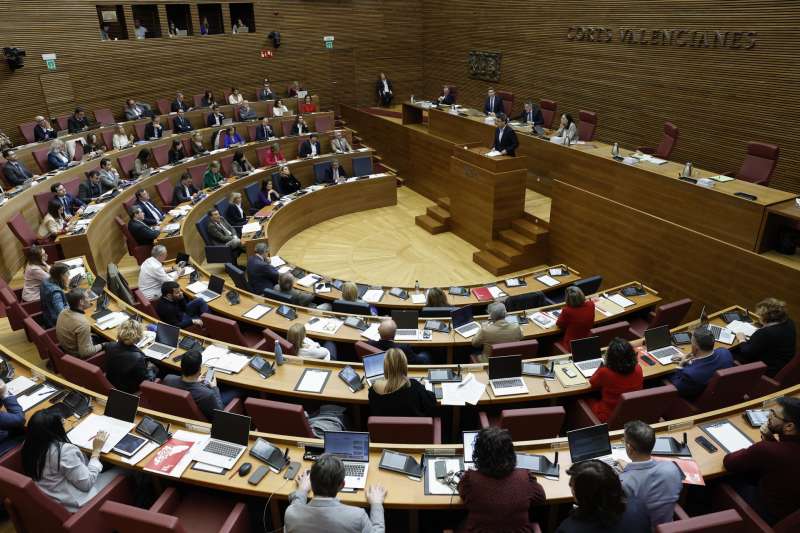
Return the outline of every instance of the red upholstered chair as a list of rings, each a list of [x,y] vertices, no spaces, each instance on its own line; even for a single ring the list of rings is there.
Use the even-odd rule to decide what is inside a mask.
[[[160,115],[166,115],[170,113],[170,103],[168,99],[162,98],[158,98],[156,102]]]
[[[203,421],[207,421],[205,417],[193,399],[188,391],[149,381],[144,381],[140,386],[140,406],[176,416]],[[223,408],[227,412],[234,412],[241,413],[243,404],[240,398],[234,398]]]
[[[779,155],[779,147],[776,145],[758,142],[749,142],[747,146],[747,154],[738,172],[735,176],[738,179],[747,181],[761,185],[767,186],[776,167]]]
[[[283,120],[281,123],[282,130],[284,136],[289,136],[293,133],[291,133],[293,125],[294,120]]]
[[[752,391],[766,370],[766,365],[760,361],[717,370],[700,396],[691,402],[680,397],[672,402],[664,418],[670,419],[680,418],[725,407],[744,401],[746,395]]]
[[[628,333],[632,339],[644,337],[644,330],[666,325],[671,329],[680,325],[692,304],[692,300],[688,298],[684,298],[676,301],[663,304],[659,306],[645,318],[631,318]]]
[[[31,152],[34,159],[42,173],[46,173],[50,170],[49,165],[48,159],[49,145],[44,147],[35,149]]]
[[[46,252],[51,263],[64,258],[59,244],[55,243],[38,243],[39,239],[21,212],[17,212],[7,222],[8,226],[20,242],[26,252],[32,245],[37,244],[43,247]]]
[[[593,140],[595,136],[598,119],[596,112],[581,110],[579,112],[578,136],[580,141],[589,141]]]
[[[599,341],[601,346],[608,346],[612,339],[617,338],[615,337],[627,338],[628,334],[629,324],[627,321],[621,321],[589,329],[590,331],[589,336],[596,336],[600,337]]]
[[[671,383],[663,386],[623,393],[619,402],[607,421],[610,429],[621,429],[628,420],[641,420],[647,423],[653,423],[658,422],[660,418],[671,418],[666,415],[671,408],[671,404],[679,399],[677,390]],[[592,411],[587,401],[583,399],[577,399],[574,405],[569,411],[567,427],[573,429],[600,424],[601,422]]]
[[[207,165],[196,165],[187,168],[192,178],[192,182],[195,187],[199,190],[203,190],[203,176],[207,169]]]
[[[83,158],[84,154],[83,146],[81,143],[77,142],[74,145],[74,149],[73,160],[75,161],[79,161]]]
[[[513,92],[497,90],[495,94],[502,99],[503,111],[506,116],[510,117],[513,109],[514,97]]]
[[[140,311],[155,319],[159,318],[155,308],[154,302],[145,297],[143,293],[138,288],[134,288],[132,291],[134,297],[136,301],[135,307]]]
[[[84,181],[84,178],[78,177],[74,179],[64,182],[63,184],[67,192],[74,197],[78,196],[80,184]]]
[[[36,320],[41,312],[41,305],[39,301],[29,302],[22,302],[18,300],[14,292],[6,285],[5,287],[0,287],[0,299],[5,307],[11,329],[15,331],[24,328],[24,319],[30,317]]]
[[[117,158],[117,164],[121,173],[124,177],[129,178],[134,167],[134,162],[137,156],[137,153],[132,153],[123,155]]]
[[[251,419],[257,430],[263,432],[300,437],[315,437],[307,418],[302,405],[284,402],[253,398],[247,398],[244,403],[245,412]]]
[[[134,123],[134,131],[138,140],[142,141],[146,140],[145,137],[145,129],[147,122],[143,121]]]
[[[762,376],[759,383],[751,396],[756,397],[763,396],[800,383],[800,351],[772,378],[768,376]]]
[[[368,430],[370,434],[370,439],[375,442],[400,442],[410,444],[441,444],[441,419],[430,417],[395,417],[369,416],[368,421]]]
[[[37,207],[41,215],[44,216],[47,212],[48,207],[49,203],[56,194],[48,190],[47,192],[39,193],[34,195],[34,200]]]
[[[663,129],[664,134],[658,147],[638,147],[637,149],[641,152],[648,154],[654,155],[658,158],[664,159],[668,159],[673,151],[677,142],[679,130],[672,122],[665,122]]]
[[[259,165],[259,166],[264,167],[270,166],[267,159],[268,154],[271,149],[269,146],[263,146],[263,147],[256,149],[256,153]]]
[[[60,504],[42,492],[31,478],[22,473],[21,458],[21,446],[5,454],[3,464],[0,468],[0,491],[14,528],[19,533],[33,533],[37,532],[58,533],[112,533],[115,528],[106,525],[99,511],[100,507],[107,501],[117,501],[127,503],[133,503],[133,481],[131,477],[119,475],[93,498],[74,513],[68,511]]]
[[[295,355],[295,350],[293,344],[280,335],[268,328],[266,328],[261,332],[265,340],[265,344],[263,349],[274,353],[276,343],[280,344],[285,355]]]
[[[498,343],[491,345],[491,356],[521,355],[525,358],[530,358],[534,357],[538,354],[539,344],[535,338],[530,340],[516,341],[512,342]]]
[[[56,122],[58,126],[58,129],[62,131],[68,129],[68,122],[69,118],[73,115],[69,114],[58,116],[56,118]]]
[[[769,533],[788,533],[800,531],[800,509],[784,518],[773,526],[768,525],[760,516],[732,487],[725,483],[720,483],[716,485],[712,495],[712,509],[731,509],[736,511],[742,518],[745,524],[744,531],[750,532]]]
[[[194,105],[193,107],[197,108],[201,108],[203,103],[202,101],[204,94],[200,93],[202,94],[196,94],[192,96],[193,101]]]
[[[357,341],[355,344],[355,351],[358,357],[361,361],[365,356],[383,352],[383,350],[373,346],[366,342],[362,341]]]
[[[94,110],[94,114],[96,121],[102,125],[112,125],[116,123],[113,113],[110,109],[106,108],[102,109]],[[105,145],[109,147],[113,144],[109,143]]]
[[[155,184],[155,188],[161,201],[162,205],[165,209],[169,209],[173,207],[172,202],[173,190],[173,186],[169,179],[165,179]]]
[[[103,143],[109,150],[113,148],[113,141],[114,129],[103,129],[100,133]]]
[[[225,90],[223,91],[224,97],[224,101],[222,105],[228,104],[229,102],[229,96],[232,94],[230,90]]]
[[[151,245],[139,245],[130,232],[126,223],[119,216],[115,216],[115,223],[117,224],[124,236],[129,255],[133,256],[136,260],[140,266],[146,259],[150,257],[152,249]]]
[[[253,143],[256,139],[256,131],[257,127],[261,124],[251,124],[247,126],[247,140]]]
[[[168,164],[169,160],[168,153],[170,148],[170,144],[160,144],[153,147],[151,151],[154,158],[158,166],[163,166]]]
[[[745,528],[745,522],[737,512],[733,510],[728,510],[720,512],[702,515],[682,520],[661,524],[655,528],[656,533],[743,533],[750,530]]]
[[[210,337],[221,341],[258,350],[263,350],[266,345],[266,340],[256,332],[252,331],[242,331],[239,325],[236,321],[207,313],[205,313],[201,316],[205,329]]]
[[[197,490],[185,489],[186,493],[182,494],[176,487],[168,487],[148,510],[133,506],[115,502],[107,502],[99,509],[106,523],[119,533],[247,533],[251,532],[246,504],[237,501],[231,496]]]
[[[507,429],[515,441],[536,440],[557,437],[562,427],[566,414],[563,406],[552,407],[509,409],[503,409],[497,417],[491,417],[484,411],[479,412],[480,423],[482,428],[493,426]]]
[[[329,115],[322,115],[314,118],[314,131],[321,133],[328,132],[334,128],[334,124],[333,117]]]
[[[30,122],[19,124],[18,127],[21,134],[25,139],[27,143],[31,143],[35,142],[34,129],[37,124],[34,120],[34,122]]]
[[[61,359],[62,369],[62,373],[65,379],[72,383],[91,390],[103,395],[108,395],[113,386],[107,379],[103,370],[99,366],[69,355],[64,355]]]
[[[41,359],[46,360],[52,360],[50,344],[45,341],[51,334],[54,339],[55,335],[55,328],[51,328],[50,330],[46,330],[35,320],[30,317],[25,317],[23,320],[23,324],[27,335],[32,341],[36,347]]]
[[[190,155],[196,155],[192,149],[191,139],[187,137],[188,138],[183,138],[181,142],[182,142],[185,154]]]
[[[220,158],[220,162],[223,175],[227,177],[233,175],[232,168],[233,155],[229,155]]]
[[[558,106],[556,101],[548,100],[540,100],[540,108],[541,110],[545,128],[552,128],[555,120],[557,116],[557,112]]]

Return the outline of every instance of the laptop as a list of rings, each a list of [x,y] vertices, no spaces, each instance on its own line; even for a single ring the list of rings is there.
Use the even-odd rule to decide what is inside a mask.
[[[463,454],[464,470],[471,470],[475,469],[474,460],[473,458],[474,444],[479,431],[462,431]]]
[[[299,99],[303,99],[308,93],[308,91],[306,90],[298,90],[297,93],[296,97]]]
[[[572,464],[592,459],[598,459],[608,462],[612,460],[611,455],[612,452],[607,423],[566,432],[567,436]]]
[[[419,336],[418,323],[420,313],[416,310],[392,310],[391,315],[392,319],[397,325],[395,336],[395,341],[413,341],[418,340]]]
[[[384,364],[385,352],[382,352],[374,354],[363,356],[363,363],[365,378],[369,386],[372,386],[374,382],[384,377]]]
[[[598,336],[595,336],[571,341],[571,349],[573,362],[578,369],[583,375],[587,379],[595,373],[602,363],[600,341]]]
[[[676,356],[683,357],[683,352],[672,344],[672,337],[670,333],[668,324],[659,327],[648,329],[644,332],[646,348],[649,354],[654,357],[663,365],[671,364],[672,358]]]
[[[115,389],[111,389],[107,396],[107,400],[103,415],[127,422],[134,422],[136,417],[139,401],[138,395],[131,394]]]
[[[217,276],[211,275],[210,278],[207,289],[197,294],[196,296],[208,302],[220,297],[224,290],[224,280]]]
[[[158,360],[162,360],[171,354],[177,349],[180,333],[180,328],[162,322],[158,322],[157,327],[155,341],[147,347],[142,349],[143,353],[147,356]]]
[[[355,490],[365,488],[369,464],[369,433],[365,432],[331,431],[325,431],[324,436],[324,453],[337,456],[342,460],[345,470],[345,489]]]
[[[477,322],[473,320],[473,312],[471,306],[465,306],[451,311],[451,319],[454,330],[460,335],[465,338],[471,337],[478,333],[480,326]]]
[[[506,396],[520,394],[526,394],[529,392],[526,384],[522,377],[522,355],[509,355],[507,356],[500,356],[490,357],[488,361],[489,382],[495,396]]]
[[[105,279],[99,276],[97,276],[88,292],[86,294],[90,301],[93,301],[99,298],[99,295],[103,293],[106,283]]]
[[[221,125],[224,126],[228,126],[232,125],[234,121],[233,118],[224,118]]]
[[[215,466],[225,469],[231,469],[247,448],[251,421],[250,417],[215,409],[210,438],[202,448],[193,454],[192,459],[198,462]]]
[[[700,312],[699,327],[709,329],[712,333],[716,342],[720,342],[726,344],[731,344],[735,341],[735,336],[732,331],[724,327],[708,323],[710,322],[704,305]]]

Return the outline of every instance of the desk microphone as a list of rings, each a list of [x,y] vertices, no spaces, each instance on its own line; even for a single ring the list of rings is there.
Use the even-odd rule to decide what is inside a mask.
[[[558,449],[557,451],[556,449],[554,456],[553,464],[556,465],[558,465],[559,455]]]
[[[683,448],[686,448],[687,446],[687,432],[683,432],[683,439],[682,444]]]

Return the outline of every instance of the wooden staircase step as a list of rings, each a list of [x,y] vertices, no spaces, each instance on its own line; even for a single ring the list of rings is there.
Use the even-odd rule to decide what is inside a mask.
[[[502,241],[496,240],[492,240],[487,243],[486,249],[505,261],[509,263],[513,263],[522,256],[524,252],[515,248],[512,246]]]
[[[515,270],[515,267],[508,262],[499,257],[489,250],[481,250],[473,254],[473,261],[489,272],[496,276],[504,275]]]
[[[522,252],[529,251],[534,246],[536,245],[536,240],[528,237],[512,229],[499,231],[500,240]]]
[[[427,207],[427,215],[444,224],[448,224],[450,217],[450,212],[443,208],[438,205]]]
[[[518,233],[526,237],[535,241],[542,235],[548,233],[547,229],[528,220],[524,219],[516,219],[512,221],[512,229]]]
[[[442,197],[436,200],[437,205],[448,211],[450,210],[450,198],[448,197]]]
[[[438,234],[447,231],[447,225],[433,218],[426,214],[415,217],[415,224],[421,227],[427,231],[432,234]]]

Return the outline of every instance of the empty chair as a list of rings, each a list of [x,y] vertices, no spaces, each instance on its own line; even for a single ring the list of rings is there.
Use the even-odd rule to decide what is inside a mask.
[[[750,530],[745,528],[745,524],[742,518],[735,510],[727,510],[719,512],[703,515],[658,525],[655,530],[656,533],[742,533]]]
[[[552,128],[557,115],[557,111],[558,107],[557,102],[550,100],[540,100],[540,108],[541,110],[545,128]]]
[[[367,355],[381,353],[383,350],[363,341],[357,341],[354,346],[357,357],[361,360]]]
[[[309,423],[303,405],[284,402],[253,398],[247,398],[244,403],[245,412],[251,419],[257,431],[299,437],[307,437],[314,438],[315,436]]]
[[[159,167],[163,166],[168,164],[169,160],[168,151],[169,153],[170,145],[168,144],[157,144],[151,148],[152,155],[156,162]]]
[[[530,358],[534,357],[538,354],[539,344],[538,340],[534,339],[526,340],[491,344],[491,356],[521,355],[525,358]]]
[[[69,355],[64,355],[61,359],[61,372],[66,380],[72,383],[107,396],[113,387],[106,377],[103,369],[96,365]]]
[[[116,123],[116,121],[111,110],[107,108],[103,108],[94,111],[94,115],[97,122],[102,125],[112,125]],[[106,146],[112,146],[110,143]]]
[[[266,288],[262,291],[265,298],[277,301],[288,304],[292,303],[291,297],[276,290],[270,288]]]
[[[734,176],[738,179],[762,185],[767,186],[776,167],[779,155],[779,147],[776,145],[758,142],[749,142],[747,146],[747,154],[739,170]]]
[[[73,115],[69,114],[64,114],[66,115],[61,115],[56,117],[56,122],[58,126],[58,129],[62,131],[64,130],[68,130],[68,122],[69,118]]]
[[[318,183],[324,182],[326,178],[326,172],[333,167],[330,161],[322,161],[324,162],[315,163],[313,166],[315,181]]]
[[[432,417],[397,417],[369,416],[368,421],[368,429],[371,441],[378,442],[399,442],[407,444],[441,444],[441,419]]]
[[[259,182],[255,182],[245,187],[244,192],[251,209],[251,214],[256,211],[259,207],[259,197],[261,184]]]
[[[34,122],[28,122],[17,125],[21,134],[26,141],[26,143],[31,143],[35,142],[35,137],[34,130],[37,124],[34,120]]]
[[[510,117],[512,113],[514,100],[514,96],[512,92],[506,91],[497,90],[496,95],[501,98],[503,107],[503,111],[506,116]]]
[[[41,359],[46,360],[51,358],[49,346],[46,342],[49,332],[47,331],[31,317],[25,317],[23,321],[24,326],[27,335],[32,341],[36,347]],[[50,332],[55,336],[55,328],[51,328]]]
[[[363,176],[368,175],[373,173],[373,166],[371,157],[367,156],[368,157],[362,157],[352,158],[351,162],[352,164],[352,176]]]
[[[579,287],[587,297],[592,294],[598,292],[602,283],[602,276],[594,276],[582,279],[573,283],[573,285]],[[545,299],[549,305],[555,304],[564,303],[566,292],[566,287],[561,290],[545,295]]]
[[[28,317],[24,321],[26,331],[37,347],[41,356],[45,355],[50,361],[54,370],[58,373],[63,374],[63,367],[61,360],[65,354],[58,344],[55,328],[45,330],[32,318]],[[105,359],[105,353],[101,352],[102,355],[98,354],[88,359],[90,362],[99,357]]]
[[[207,165],[195,165],[187,168],[192,178],[192,183],[198,191],[203,189],[203,178],[204,174],[207,169]]]
[[[666,325],[671,329],[680,325],[692,304],[692,300],[688,298],[684,298],[676,301],[663,304],[659,306],[645,318],[634,318],[630,319],[629,335],[633,338],[639,338],[644,337],[644,330]]]
[[[293,121],[291,120],[284,120],[281,122],[281,126],[283,133],[283,137],[290,136],[292,135],[292,133]]]
[[[661,141],[657,147],[645,147],[647,146],[638,147],[637,150],[644,153],[654,155],[658,158],[664,159],[668,159],[673,151],[677,142],[679,132],[677,126],[670,122],[665,122],[663,129],[663,136]]]
[[[48,205],[55,195],[56,194],[52,192],[48,191],[47,192],[39,193],[34,195],[34,201],[40,213],[43,217],[47,212]]]
[[[336,312],[361,315],[371,315],[370,307],[368,303],[364,302],[357,302],[339,299],[332,302],[332,310]]]
[[[505,303],[507,311],[511,312],[537,308],[546,305],[547,303],[544,293],[540,291],[531,292],[510,296],[506,299]]]
[[[143,381],[140,386],[140,406],[176,416],[195,420],[208,421],[193,399],[189,391],[149,381]],[[227,404],[223,410],[229,412],[241,412],[241,400],[237,398]]]
[[[566,414],[563,406],[550,407],[513,409],[503,409],[497,417],[491,417],[484,411],[479,412],[480,423],[482,428],[494,426],[508,430],[515,441],[533,440],[557,437],[562,427]]]
[[[580,110],[579,113],[578,136],[579,140],[588,142],[594,139],[598,120],[596,112]]]
[[[235,263],[235,257],[232,249],[225,245],[212,244],[206,230],[208,218],[207,214],[194,224],[205,244],[205,249],[206,261],[209,263]]]
[[[129,255],[133,256],[136,260],[138,265],[140,265],[151,256],[152,245],[142,245],[138,243],[130,232],[128,226],[118,215],[115,219],[115,223],[117,224],[124,236]]]
[[[258,160],[258,165],[261,167],[266,167],[270,165],[267,158],[269,153],[271,152],[271,146],[263,146],[256,149],[256,156]]]
[[[232,280],[237,288],[243,290],[247,291],[251,291],[249,284],[246,278],[245,272],[232,263],[226,263],[224,266],[226,272]]]
[[[41,312],[41,304],[39,301],[29,302],[20,302],[16,297],[15,293],[6,285],[5,287],[0,287],[0,299],[5,307],[11,329],[15,331],[24,328],[24,319],[30,317],[36,320]]]
[[[321,115],[314,118],[314,131],[321,133],[323,133],[333,129],[333,117],[329,115]]]
[[[132,153],[128,154],[120,155],[117,159],[117,165],[120,171],[125,178],[130,178],[132,172],[134,168],[134,162],[137,156],[137,153]]]
[[[229,156],[224,156],[220,158],[220,163],[222,171],[224,176],[231,176],[233,173],[232,169],[233,155],[227,155]]]
[[[787,533],[800,531],[800,509],[790,514],[772,526],[768,525],[754,509],[727,483],[718,483],[713,490],[712,499],[712,509],[731,509],[736,511],[742,518],[745,524],[745,531],[763,533]]]
[[[607,422],[610,429],[618,429],[623,427],[625,423],[631,420],[641,420],[647,423],[656,423],[661,418],[669,418],[665,415],[669,410],[672,402],[678,399],[677,389],[672,385],[664,385],[662,386],[623,393],[618,404],[612,412]],[[592,410],[586,400],[578,399],[570,410],[570,415],[568,421],[568,427],[572,429],[595,425],[602,423]]]
[[[589,336],[598,336],[599,340],[600,346],[606,346],[616,337],[626,338],[628,336],[629,328],[629,322],[625,321],[617,322],[600,326],[590,329]]]
[[[264,349],[266,341],[259,332],[245,330],[241,330],[239,325],[236,321],[207,313],[203,313],[201,317],[205,329],[210,337],[228,343],[251,348],[257,350]]]
[[[41,171],[43,173],[49,172],[50,170],[48,159],[49,146],[43,146],[45,147],[34,149],[31,153],[34,160]]]
[[[224,216],[225,213],[230,204],[230,201],[228,197],[223,197],[221,200],[214,204],[214,206],[220,214]]]
[[[165,115],[170,113],[170,103],[168,99],[162,98],[155,100],[160,114]]]
[[[102,138],[103,144],[107,147],[113,147],[113,141],[114,129],[105,129],[99,132]]]
[[[199,108],[203,107],[203,100],[204,94],[194,94],[192,96],[194,106],[192,107]]]
[[[145,137],[145,132],[146,122],[137,122],[133,124],[134,128],[134,131],[138,140],[143,141],[148,140]]]
[[[172,207],[174,207],[172,203],[173,197],[173,186],[169,179],[164,179],[155,184],[155,188],[164,209],[169,209]]]
[[[266,328],[261,332],[266,342],[264,350],[274,352],[276,343],[280,345],[285,355],[295,355],[294,345],[277,333],[268,328]]]
[[[761,377],[760,381],[752,395],[754,397],[763,396],[800,383],[800,352],[798,352],[773,378],[765,375]]]
[[[104,503],[99,510],[106,523],[119,533],[206,533],[246,533],[250,531],[249,517],[245,503],[237,502],[233,496],[185,488],[180,491],[174,487],[168,487],[148,510],[133,506],[111,501]]]

